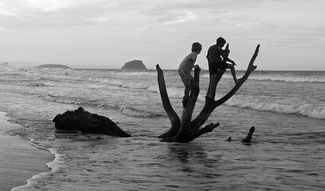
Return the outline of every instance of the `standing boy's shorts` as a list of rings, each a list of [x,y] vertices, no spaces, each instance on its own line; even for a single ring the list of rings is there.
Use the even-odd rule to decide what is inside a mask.
[[[189,71],[185,69],[180,67],[178,70],[178,72],[181,78],[183,83],[186,87],[190,87],[191,85],[191,81],[192,83],[193,78],[190,71]]]
[[[220,61],[221,62],[217,62],[209,63],[209,69],[210,75],[216,74],[217,73],[219,69],[221,69],[225,70],[227,68],[228,64],[226,62]]]

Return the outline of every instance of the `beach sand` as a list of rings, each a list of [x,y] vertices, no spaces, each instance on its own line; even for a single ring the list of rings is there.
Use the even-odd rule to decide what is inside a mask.
[[[47,163],[53,161],[54,157],[49,151],[38,149],[30,144],[29,140],[20,139],[19,137],[9,135],[4,133],[4,132],[8,130],[22,127],[18,125],[10,123],[6,120],[10,119],[4,115],[6,114],[0,111],[0,191],[8,191],[15,187],[25,185],[27,180],[33,177],[33,176],[42,172],[46,172],[50,171],[46,164]]]

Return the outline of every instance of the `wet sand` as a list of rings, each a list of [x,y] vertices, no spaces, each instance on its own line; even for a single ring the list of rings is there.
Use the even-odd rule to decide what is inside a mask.
[[[7,121],[9,118],[4,115],[6,114],[0,111],[0,173],[1,171],[0,180],[0,190],[3,191],[11,190],[12,188],[20,186],[25,185],[27,180],[33,177],[33,176],[42,172],[46,172],[50,171],[46,164],[47,163],[53,161],[54,157],[49,151],[38,149],[30,144],[29,140],[20,139],[19,137],[14,136],[4,133],[6,131],[11,129],[20,128],[20,126],[16,124],[13,124]]]

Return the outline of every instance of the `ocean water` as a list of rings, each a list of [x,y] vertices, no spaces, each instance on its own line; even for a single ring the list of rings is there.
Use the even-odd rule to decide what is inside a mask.
[[[169,190],[265,190],[269,191],[286,190],[325,190],[325,72],[298,71],[255,71],[232,99],[214,110],[207,123],[218,123],[222,124],[212,131],[187,144],[160,142],[157,137],[170,128],[170,122],[162,106],[158,89],[156,71],[88,70],[75,69],[71,70],[27,68],[23,69],[8,68],[0,70],[0,111],[7,112],[13,123],[19,123],[23,128],[7,132],[29,140],[36,147],[49,150],[56,158],[47,164],[52,170],[33,176],[28,183],[12,190],[49,190],[53,191],[90,190]],[[74,110],[81,106],[91,112],[109,117],[125,131],[133,136],[129,138],[119,138],[103,135],[57,132],[52,121],[55,116],[69,110]],[[172,104],[177,113],[182,114],[181,102],[183,94],[183,86],[176,70],[165,70],[164,74],[168,93]],[[209,78],[207,71],[200,71],[200,93],[194,113],[195,117],[203,106]],[[234,83],[228,70],[217,87],[217,96],[221,97],[233,87]],[[246,145],[241,142],[252,125],[256,127],[252,142]],[[226,141],[227,137],[232,137],[232,142]],[[244,72],[238,72],[239,77]]]

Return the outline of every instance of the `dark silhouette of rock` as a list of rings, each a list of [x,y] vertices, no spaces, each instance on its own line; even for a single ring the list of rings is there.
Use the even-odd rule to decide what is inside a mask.
[[[53,120],[54,123],[55,121],[55,127],[59,130],[68,130],[66,131],[76,130],[80,131],[84,133],[98,134],[102,134],[121,137],[130,137],[132,136],[128,134],[118,127],[113,121],[106,117],[100,115],[89,113],[91,112],[86,111],[81,107],[80,106],[77,110],[71,111],[66,111],[66,112],[62,114],[58,114]]]
[[[53,68],[68,69],[72,69],[69,67],[64,65],[58,64],[46,64],[42,65],[36,66],[36,68]]]
[[[148,69],[146,67],[141,60],[135,60],[125,63],[125,65],[121,68],[124,69],[135,69],[140,70],[144,70]]]

